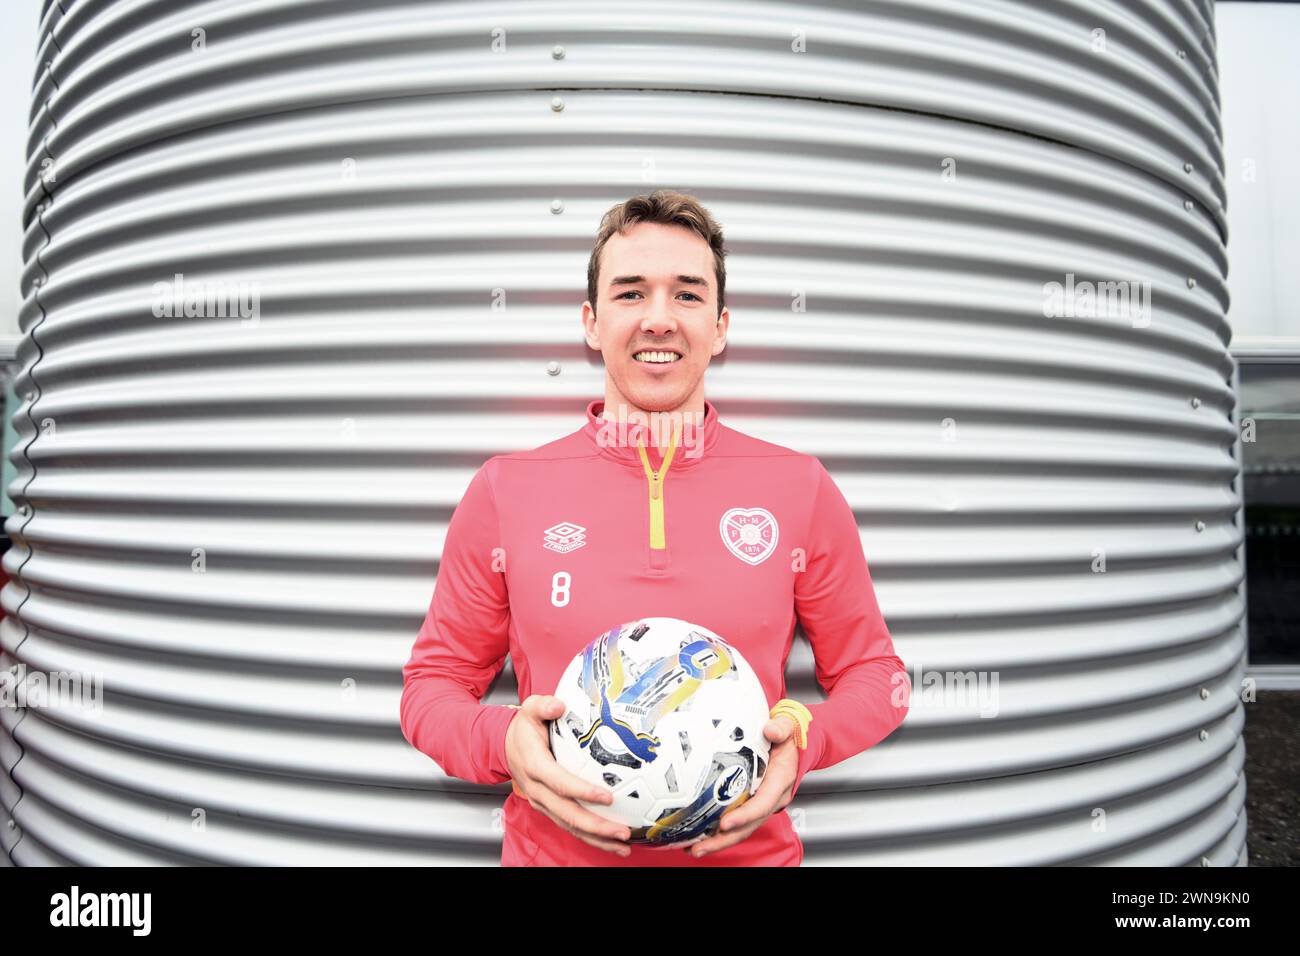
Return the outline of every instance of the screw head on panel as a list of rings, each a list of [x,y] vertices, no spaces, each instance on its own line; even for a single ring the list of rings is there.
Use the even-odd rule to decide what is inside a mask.
[[[1195,525],[1195,530],[1199,533],[1204,531],[1206,526],[1203,520],[1198,520]]]
[[[1192,163],[1188,162],[1185,162],[1184,167],[1184,171],[1189,174],[1192,173],[1194,168]]]
[[[565,48],[558,44],[553,47],[551,53],[554,60],[562,60],[565,56]]]
[[[553,377],[561,373],[561,365],[556,361],[552,360],[547,364],[547,373]]]
[[[1193,397],[1190,401],[1191,406],[1194,408],[1199,408],[1201,404],[1201,400],[1197,397]]]
[[[562,111],[565,106],[563,99],[557,96],[552,98],[551,103],[551,109],[556,112]]]
[[[558,214],[562,213],[564,209],[564,205],[562,201],[558,199],[553,199],[550,205],[550,209],[553,214]]]
[[[1203,729],[1199,733],[1199,739],[1202,741],[1207,741],[1209,737],[1208,731]]]

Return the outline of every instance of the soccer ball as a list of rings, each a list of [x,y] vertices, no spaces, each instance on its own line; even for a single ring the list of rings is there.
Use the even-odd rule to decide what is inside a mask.
[[[566,703],[566,713],[550,723],[551,750],[561,767],[589,782],[603,784],[614,792],[612,805],[577,801],[593,813],[625,824],[631,831],[630,843],[657,848],[682,847],[716,833],[724,813],[742,804],[758,790],[767,767],[771,743],[762,734],[770,712],[760,681],[740,653],[710,630],[675,618],[650,617],[613,627],[592,641],[567,667],[554,694]]]

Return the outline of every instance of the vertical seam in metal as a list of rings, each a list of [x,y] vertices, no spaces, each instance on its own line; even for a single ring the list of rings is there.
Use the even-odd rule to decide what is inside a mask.
[[[39,313],[27,334],[36,350],[36,356],[20,378],[26,377],[28,386],[20,393],[25,415],[32,430],[30,439],[21,447],[21,455],[28,471],[28,478],[18,495],[24,519],[17,532],[24,540],[25,553],[21,564],[14,570],[13,581],[23,588],[22,596],[14,611],[13,617],[22,627],[22,635],[12,649],[16,663],[20,650],[30,635],[30,627],[21,612],[31,595],[30,585],[23,579],[22,571],[33,556],[33,550],[25,535],[26,529],[35,517],[34,507],[26,495],[36,476],[36,468],[28,453],[39,434],[39,427],[32,413],[42,394],[35,372],[45,354],[37,334],[47,316],[39,294],[50,276],[41,252],[51,244],[52,237],[44,218],[45,212],[54,199],[49,180],[43,173],[39,179],[43,198],[35,205],[34,220],[46,237],[44,243],[32,255],[40,273],[32,278],[32,301]],[[18,781],[15,772],[27,753],[17,736],[17,728],[26,720],[27,708],[22,706],[13,727],[12,738],[18,753],[17,759],[5,771],[17,791],[18,795],[9,813],[9,819],[17,826],[16,810],[26,795]],[[52,60],[46,60],[45,71],[54,90],[59,91]],[[41,152],[53,162],[54,158],[49,148],[50,133],[42,137]],[[48,96],[42,107],[53,131],[57,124],[50,110]],[[26,836],[20,829],[17,838],[7,852],[10,862],[14,862],[13,851]],[[57,50],[56,57],[62,52],[52,29],[48,35]],[[59,3],[60,13],[67,13]]]

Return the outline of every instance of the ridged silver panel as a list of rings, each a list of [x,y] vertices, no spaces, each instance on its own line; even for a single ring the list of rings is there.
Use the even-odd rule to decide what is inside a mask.
[[[732,427],[821,456],[857,512],[879,598],[918,694],[905,725],[877,748],[809,778],[794,806],[809,864],[1244,862],[1240,563],[1217,94],[1209,4],[770,4],[770,18],[732,5],[455,4],[228,3],[195,24],[194,3],[47,4],[34,95],[23,294],[18,467],[0,642],[6,666],[103,673],[104,712],[0,709],[0,798],[16,825],[0,832],[14,863],[494,863],[499,857],[498,809],[506,791],[446,778],[397,729],[400,671],[428,603],[447,518],[485,457],[542,443],[579,427],[585,402],[603,393],[603,368],[579,335],[586,263],[599,215],[617,200],[667,184],[699,194],[728,230],[731,342],[708,374],[708,394]],[[1044,284],[1067,276],[1151,282],[1151,323],[1043,316]],[[154,317],[152,288],[176,275],[258,284],[261,319]],[[997,673],[997,716],[927,703],[917,671]],[[822,699],[802,635],[789,662],[790,696]],[[488,699],[515,700],[510,669]],[[193,26],[207,29],[207,51],[189,51]],[[492,28],[506,29],[506,51],[492,53]],[[1106,30],[1106,53],[1090,48],[1091,29]]]
[[[47,153],[65,177],[110,155],[177,133],[289,109],[366,99],[543,88],[666,89],[833,100],[952,116],[1042,136],[1120,159],[1179,186],[1225,224],[1221,137],[1209,5],[1197,2],[951,2],[947,0],[797,4],[676,0],[610,5],[594,0],[545,3],[306,2],[299,0],[238,0],[224,4],[167,1],[83,2],[73,4],[54,29],[59,51],[51,75],[38,77],[29,145],[31,187]],[[566,47],[562,60],[550,54],[556,43]]]

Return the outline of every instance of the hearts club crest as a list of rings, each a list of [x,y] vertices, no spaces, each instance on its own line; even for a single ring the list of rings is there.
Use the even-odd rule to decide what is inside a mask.
[[[768,558],[775,551],[779,531],[776,518],[764,508],[732,508],[723,514],[719,526],[722,539],[727,548],[739,558],[752,565],[757,565]]]

